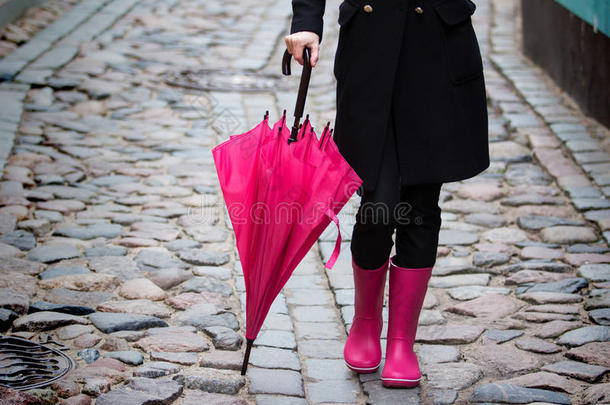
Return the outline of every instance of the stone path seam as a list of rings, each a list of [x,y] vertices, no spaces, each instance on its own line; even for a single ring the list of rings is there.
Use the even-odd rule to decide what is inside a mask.
[[[608,243],[609,240],[607,219],[610,214],[610,202],[607,198],[610,192],[610,154],[604,151],[598,140],[591,136],[588,126],[581,124],[586,120],[581,112],[563,102],[564,96],[557,95],[557,88],[546,84],[551,80],[545,74],[520,52],[520,47],[516,42],[516,22],[518,9],[510,3],[495,0],[495,6],[499,11],[494,18],[502,20],[500,24],[505,30],[497,32],[492,31],[490,38],[493,46],[498,49],[489,56],[497,68],[534,112],[549,128],[549,133],[527,133],[530,143],[534,148],[534,153],[542,165],[553,175],[564,192],[571,197],[573,204],[578,211],[583,212],[586,218],[596,223]],[[610,131],[589,119],[587,124],[595,126],[600,135],[608,135]],[[528,124],[512,126],[516,130],[527,132]],[[558,142],[549,141],[547,136],[552,134]]]
[[[23,103],[29,89],[29,85],[6,82],[0,84],[0,145],[3,145],[0,149],[0,174],[2,172],[13,147],[15,135],[18,129],[23,112]]]
[[[297,339],[297,349],[304,365],[303,374],[307,401],[312,404],[329,403],[363,403],[365,399],[358,380],[345,366],[342,354],[346,335],[341,325],[341,315],[335,303],[326,272],[331,270],[326,270],[319,255],[316,243],[305,258],[299,265],[285,287],[290,314],[294,320]]]
[[[26,44],[20,47],[0,61],[0,79],[7,80],[11,80],[26,66],[35,60],[49,49],[53,44],[72,31],[85,21],[97,11],[112,0],[84,0],[73,8],[40,32]]]
[[[79,44],[90,41],[114,24],[118,19],[136,5],[141,0],[112,0],[105,3],[99,8],[92,10],[92,13],[85,15],[78,25],[74,24],[73,30],[69,32],[63,32],[65,36],[53,44],[49,51],[41,54],[26,67],[20,71],[15,80],[33,84],[44,84],[47,78],[53,74],[54,70],[59,69],[73,59],[79,53]]]

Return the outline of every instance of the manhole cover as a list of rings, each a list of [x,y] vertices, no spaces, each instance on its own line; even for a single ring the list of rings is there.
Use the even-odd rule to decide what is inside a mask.
[[[10,336],[0,336],[0,385],[19,390],[23,390],[44,387],[61,378],[75,368],[76,364],[72,359],[57,349],[21,338]]]
[[[247,92],[261,92],[279,90],[288,88],[288,80],[283,79],[281,75],[255,73],[250,71],[240,70],[204,69],[205,70],[176,72],[169,73],[164,76],[164,81],[169,85],[198,90],[208,91]]]

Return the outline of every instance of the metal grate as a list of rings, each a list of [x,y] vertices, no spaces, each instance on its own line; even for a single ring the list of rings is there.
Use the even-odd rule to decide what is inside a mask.
[[[19,390],[24,390],[44,387],[61,378],[75,368],[76,364],[71,358],[57,349],[21,338],[12,336],[0,336],[0,386],[8,387]]]
[[[259,73],[245,70],[209,69],[195,71],[171,72],[163,76],[163,80],[169,85],[196,90],[208,91],[249,92],[259,92],[283,90],[288,88],[289,83],[279,75]]]

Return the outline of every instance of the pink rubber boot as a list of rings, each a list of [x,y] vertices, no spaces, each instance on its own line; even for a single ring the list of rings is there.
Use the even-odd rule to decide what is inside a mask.
[[[383,385],[387,387],[413,387],[418,385],[421,378],[417,357],[413,350],[419,316],[422,307],[428,284],[432,271],[432,267],[410,269],[396,266],[393,262],[394,256],[390,260],[389,320],[385,363],[381,376]]]
[[[347,365],[351,370],[360,373],[375,373],[380,365],[382,355],[380,339],[383,323],[382,314],[384,290],[389,260],[379,268],[370,270],[360,268],[352,258],[355,292],[355,312],[352,324],[344,350],[344,358]]]

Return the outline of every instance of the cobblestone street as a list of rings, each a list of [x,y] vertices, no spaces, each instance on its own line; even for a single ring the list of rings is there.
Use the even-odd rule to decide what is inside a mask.
[[[79,367],[50,387],[28,391],[44,404],[82,405],[207,404],[225,405],[546,403],[559,404],[610,404],[610,185],[610,135],[607,129],[582,114],[539,68],[520,55],[517,0],[478,0],[473,20],[484,58],[489,111],[491,167],[469,181],[444,184],[441,192],[442,226],[438,256],[420,318],[415,347],[423,375],[419,388],[383,389],[379,373],[358,376],[344,366],[343,347],[353,314],[354,295],[349,240],[359,199],[356,194],[340,215],[343,250],[333,270],[323,269],[335,245],[336,230],[330,226],[301,263],[274,304],[253,349],[247,376],[239,375],[245,347],[245,288],[240,264],[210,150],[228,137],[256,126],[268,109],[273,123],[285,109],[291,118],[301,69],[293,60],[293,77],[282,77],[280,64],[292,12],[289,0],[52,0],[59,11],[31,35],[20,36],[17,28],[8,31],[17,45],[2,43],[0,61],[0,318],[1,333],[44,342],[49,338],[66,345]],[[328,0],[320,61],[313,71],[306,109],[316,130],[335,118],[334,55],[338,33],[338,0]],[[200,91],[185,86],[183,71],[203,69],[254,70],[264,91]],[[233,85],[241,79],[231,81],[218,72],[216,85]],[[0,386],[0,404],[7,392]]]

